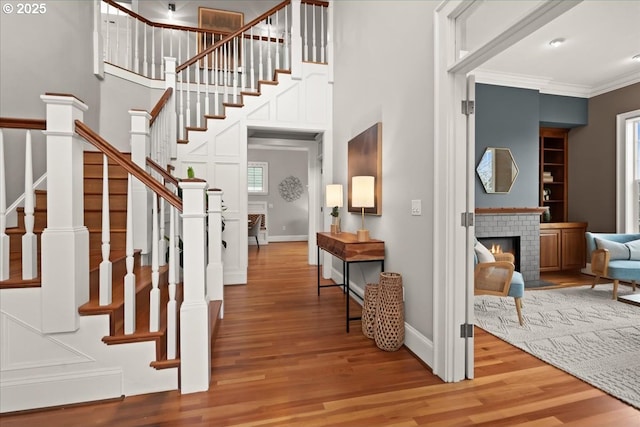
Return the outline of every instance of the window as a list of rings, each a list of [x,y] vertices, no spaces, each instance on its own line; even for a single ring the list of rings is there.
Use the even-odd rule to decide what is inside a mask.
[[[256,195],[262,194],[264,195],[268,194],[268,162],[248,162],[248,193]]]
[[[617,185],[616,231],[620,233],[638,233],[640,229],[640,190],[638,181],[640,180],[640,109],[626,113],[617,115]]]

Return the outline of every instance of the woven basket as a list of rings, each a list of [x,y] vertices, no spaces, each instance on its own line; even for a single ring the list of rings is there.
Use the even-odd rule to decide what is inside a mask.
[[[383,272],[380,275],[380,282],[376,302],[376,308],[374,332],[374,337],[376,345],[381,349],[387,351],[396,351],[403,345],[405,333],[404,324],[404,311],[403,294],[402,277],[399,273]]]
[[[362,311],[362,329],[363,333],[367,338],[372,339],[374,338],[374,333],[376,309],[376,303],[379,286],[376,282],[365,285],[364,300]]]

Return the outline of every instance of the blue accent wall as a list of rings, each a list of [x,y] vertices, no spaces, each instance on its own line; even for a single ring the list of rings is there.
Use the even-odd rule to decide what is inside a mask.
[[[582,98],[544,94],[540,94],[540,126],[545,127],[570,128],[578,126],[585,126],[588,122],[588,98]]]
[[[475,165],[474,169],[475,179],[475,197],[476,207],[482,208],[497,207],[538,207],[539,154],[540,95],[537,90],[524,89],[483,84],[476,84],[476,104]],[[487,194],[479,179],[475,170],[484,152],[487,147],[509,148],[518,167],[519,172],[510,192],[506,194]]]
[[[539,207],[539,127],[548,127],[571,128],[586,125],[588,120],[588,99],[582,98],[543,94],[535,90],[484,84],[476,84],[476,106],[475,165],[474,169],[475,179],[475,197],[476,207],[484,208],[503,207]],[[487,194],[475,170],[487,147],[509,148],[519,169],[519,173],[510,192],[506,194]]]

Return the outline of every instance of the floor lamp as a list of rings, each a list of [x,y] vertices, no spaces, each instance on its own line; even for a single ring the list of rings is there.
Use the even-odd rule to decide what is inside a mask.
[[[352,207],[361,208],[362,220],[361,229],[357,230],[357,240],[362,242],[369,240],[369,231],[365,229],[364,218],[364,212],[365,208],[374,207],[375,177],[371,176],[354,176],[352,179]]]

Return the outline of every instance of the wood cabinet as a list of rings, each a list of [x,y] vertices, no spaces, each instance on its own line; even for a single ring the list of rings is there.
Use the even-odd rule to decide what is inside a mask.
[[[540,272],[550,271],[575,270],[585,267],[586,262],[586,247],[585,234],[588,223],[580,222],[564,222],[560,223],[544,223],[540,224]]]
[[[539,188],[540,206],[548,207],[551,215],[551,222],[563,222],[567,221],[567,213],[568,209],[567,200],[567,180],[568,176],[567,169],[568,154],[567,156],[568,129],[550,128],[540,128],[539,138],[540,146],[540,186]]]

